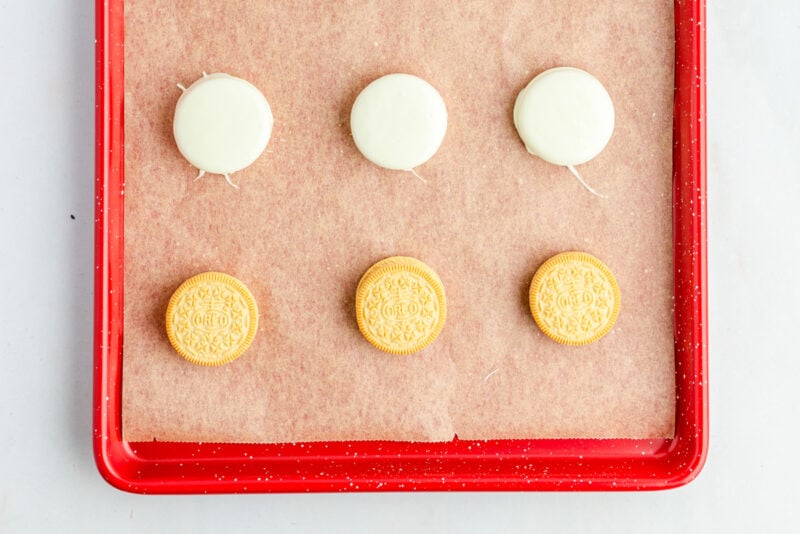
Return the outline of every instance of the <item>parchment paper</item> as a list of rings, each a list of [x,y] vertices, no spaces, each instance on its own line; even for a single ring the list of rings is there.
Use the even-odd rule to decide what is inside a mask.
[[[671,162],[673,73],[673,6],[670,0],[527,1],[379,0],[366,1],[138,0],[126,2],[125,189],[125,336],[123,362],[123,427],[125,440],[268,442],[377,439],[427,441],[492,438],[671,437],[674,424],[674,372],[672,314]],[[579,168],[589,183],[609,197],[603,201],[583,190],[568,171],[528,155],[514,130],[511,112],[516,95],[537,73],[554,66],[576,66],[595,74],[608,89],[616,107],[616,130],[605,152]],[[170,130],[179,84],[191,84],[202,72],[224,72],[249,80],[262,90],[272,107],[276,122],[268,149],[252,167],[233,176],[241,191],[210,174],[194,183],[196,172],[179,154]],[[430,81],[441,92],[449,111],[449,129],[440,151],[418,171],[427,184],[406,173],[379,169],[359,154],[349,133],[349,112],[355,96],[369,81],[389,72],[409,72]],[[376,351],[358,333],[353,306],[357,280],[372,263],[391,255],[413,255],[432,266],[444,282],[448,301],[448,321],[438,341],[417,355],[398,357]],[[259,334],[246,354],[226,367],[204,368],[186,362],[173,351],[165,335],[164,314],[170,295],[184,279],[210,269],[240,277],[256,296],[261,314]],[[571,348],[553,343],[538,330],[529,313],[527,291],[536,268],[552,254],[581,249],[600,257],[613,271],[622,289],[622,310],[615,328],[604,339],[587,347]]]

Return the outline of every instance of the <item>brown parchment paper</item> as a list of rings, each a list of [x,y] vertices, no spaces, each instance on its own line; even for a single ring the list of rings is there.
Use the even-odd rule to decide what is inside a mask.
[[[125,440],[256,442],[384,439],[422,441],[493,438],[668,437],[674,433],[674,371],[672,332],[671,137],[673,81],[673,5],[669,0],[528,0],[214,1],[139,0],[126,2],[125,187],[125,333],[123,363],[123,428]],[[228,73],[249,80],[262,90],[272,107],[276,122],[268,149],[253,166],[233,176],[241,191],[210,174],[194,183],[196,171],[179,155],[170,130],[179,83],[190,85],[203,71]],[[541,71],[554,66],[576,66],[595,74],[608,89],[616,107],[616,130],[606,150],[579,170],[607,199],[601,200],[582,189],[569,172],[527,154],[513,127],[512,108],[517,92]],[[409,72],[430,81],[441,93],[449,110],[448,132],[439,152],[419,170],[427,185],[407,173],[378,169],[359,154],[349,133],[349,112],[355,96],[369,81],[390,72]],[[449,319],[439,339],[423,352],[405,358],[375,351],[358,333],[353,308],[357,280],[372,263],[390,255],[412,255],[431,265],[445,282]],[[254,344],[239,360],[218,369],[188,364],[172,350],[165,335],[164,314],[170,295],[186,277],[208,270],[224,271],[245,281],[257,299],[262,320]],[[614,330],[599,342],[579,349],[557,345],[539,332],[528,311],[527,292],[535,269],[552,254],[583,249],[603,259],[615,273],[622,290],[622,310]]]

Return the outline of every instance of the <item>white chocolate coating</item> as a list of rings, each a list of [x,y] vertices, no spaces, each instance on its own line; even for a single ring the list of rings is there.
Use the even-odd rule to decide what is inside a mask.
[[[409,171],[427,161],[436,153],[444,138],[447,127],[447,109],[441,96],[435,88],[427,82],[415,76],[406,74],[389,74],[370,83],[357,97],[352,108],[350,125],[355,144],[364,156],[376,165],[389,169]]]
[[[184,91],[176,105],[173,126],[173,132],[179,150],[188,161],[203,172],[228,175],[248,167],[259,157],[269,142],[273,125],[273,116],[267,100],[257,88],[245,80],[221,73],[203,76]]]
[[[528,151],[546,161],[557,165],[572,166],[587,162],[597,156],[609,142],[614,128],[614,108],[610,96],[599,80],[585,71],[570,67],[560,67],[545,71],[534,78],[519,94],[516,100],[513,113],[515,126]]]

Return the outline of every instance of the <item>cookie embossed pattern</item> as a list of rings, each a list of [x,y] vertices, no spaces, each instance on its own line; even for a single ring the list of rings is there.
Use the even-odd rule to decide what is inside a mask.
[[[544,333],[556,342],[568,345],[586,345],[598,340],[612,329],[620,310],[621,299],[619,286],[609,268],[598,259],[586,253],[568,252],[553,256],[541,266],[534,277],[530,290],[530,304],[533,317]]]
[[[176,291],[170,300],[166,314],[166,323],[168,338],[177,352],[187,360],[198,365],[213,366],[226,364],[241,356],[251,343],[258,329],[258,314],[255,301],[248,289],[238,280],[224,273],[209,272],[197,275],[184,282]]]
[[[403,257],[391,257],[376,263],[363,276],[358,287],[356,297],[356,311],[359,328],[366,339],[377,348],[391,354],[409,354],[420,351],[434,341],[444,326],[446,315],[446,301],[442,282],[432,269],[419,260]]]

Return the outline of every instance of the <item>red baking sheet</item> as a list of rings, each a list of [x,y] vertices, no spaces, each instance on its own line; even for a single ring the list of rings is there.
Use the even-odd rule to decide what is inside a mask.
[[[120,489],[144,493],[214,493],[328,491],[469,490],[647,490],[676,487],[692,480],[703,465],[707,448],[707,307],[705,179],[705,4],[704,0],[675,1],[675,77],[673,211],[674,238],[676,411],[675,436],[671,439],[643,440],[619,439],[580,439],[453,441],[445,443],[423,443],[367,441],[276,444],[215,444],[123,441],[121,429],[122,342],[123,336],[123,93],[123,0],[96,1],[97,32],[96,213],[94,449],[97,465],[104,478]]]

